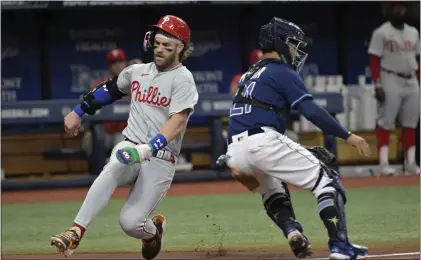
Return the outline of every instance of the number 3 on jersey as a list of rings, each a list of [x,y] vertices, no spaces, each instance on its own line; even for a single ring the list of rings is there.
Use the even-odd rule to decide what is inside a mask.
[[[234,103],[231,109],[230,110],[230,117],[240,115],[247,114],[251,113],[252,107],[252,106],[248,104],[244,104]],[[243,97],[251,99],[255,84],[257,83],[253,81],[245,85],[245,86],[241,94]],[[237,90],[236,96],[237,94],[239,90]]]

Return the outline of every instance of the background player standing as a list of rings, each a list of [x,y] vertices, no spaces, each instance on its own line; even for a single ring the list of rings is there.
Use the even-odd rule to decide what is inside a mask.
[[[328,232],[329,240],[330,259],[366,259],[368,248],[353,245],[349,242],[346,225],[345,212],[346,195],[340,180],[336,174],[317,159],[309,150],[294,142],[284,135],[286,125],[291,109],[297,109],[309,120],[325,132],[346,140],[350,144],[357,148],[360,154],[367,156],[371,153],[369,147],[364,139],[351,133],[345,129],[325,110],[316,104],[298,73],[307,58],[307,54],[301,50],[307,44],[304,38],[304,32],[296,25],[288,21],[275,17],[267,24],[262,26],[260,30],[259,44],[263,52],[263,59],[250,69],[241,79],[230,113],[228,137],[227,165],[242,174],[255,177],[261,185],[257,189],[263,196],[263,200],[268,200],[272,194],[280,194],[285,193],[282,182],[312,191],[318,202],[317,210]],[[286,232],[294,232],[298,231],[291,228]]]
[[[384,23],[373,32],[368,51],[370,58],[370,67],[373,80],[375,84],[375,96],[379,103],[379,111],[377,122],[376,134],[378,145],[381,174],[386,175],[391,175],[396,174],[395,170],[389,166],[389,144],[390,132],[394,127],[397,116],[402,127],[402,144],[405,155],[405,169],[408,174],[420,174],[420,168],[416,163],[415,152],[416,154],[415,131],[419,118],[420,103],[419,80],[419,70],[420,38],[418,30],[404,22],[407,10],[404,3],[395,2],[388,5],[388,21]]]
[[[198,100],[198,92],[191,72],[179,62],[188,57],[192,51],[190,43],[190,29],[186,22],[175,16],[168,15],[161,18],[157,25],[152,26],[152,30],[145,34],[144,48],[154,47],[154,62],[146,64],[135,64],[124,69],[119,75],[102,83],[84,96],[84,101],[65,117],[64,122],[66,132],[76,136],[81,123],[81,117],[85,114],[93,115],[100,108],[131,93],[131,101],[128,125],[123,132],[125,139],[114,147],[111,158],[91,187],[75,219],[72,227],[64,232],[51,237],[51,243],[61,252],[69,256],[78,245],[88,227],[105,207],[117,186],[127,184],[133,184],[128,197],[120,213],[119,222],[126,235],[142,240],[142,254],[145,259],[154,259],[161,250],[162,238],[167,218],[159,214],[151,217],[152,212],[168,191],[174,176],[174,164],[179,153],[188,120]],[[129,158],[121,158],[128,146],[139,153],[137,160],[146,162],[132,165],[123,164],[118,162]]]
[[[249,66],[251,66],[261,60],[263,54],[261,50],[259,49],[254,49],[249,55]],[[239,81],[244,73],[245,72],[240,72],[233,77],[230,84],[230,95],[233,96],[234,96],[237,90]]]

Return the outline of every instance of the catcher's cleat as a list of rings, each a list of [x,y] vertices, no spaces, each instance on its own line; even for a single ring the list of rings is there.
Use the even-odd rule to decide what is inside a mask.
[[[289,235],[287,237],[287,238],[292,251],[297,258],[304,258],[312,255],[311,246],[309,240],[300,232],[296,230],[295,230],[287,234]]]
[[[79,228],[74,227],[64,232],[54,236],[50,238],[51,244],[55,246],[58,250],[58,252],[63,254],[67,257],[74,253],[74,251],[77,247],[79,245],[80,239],[80,230],[77,229]]]
[[[339,241],[341,240],[330,239],[329,242],[329,249],[331,253],[330,252],[329,259],[332,260],[360,260],[367,259],[368,253],[368,249],[367,247],[349,243],[350,242]]]
[[[152,219],[153,222],[156,227],[157,231],[155,237],[149,240],[144,240],[142,239],[143,244],[142,245],[142,256],[147,260],[151,260],[155,258],[159,253],[162,247],[163,243],[163,233],[165,229],[166,223],[166,219],[163,215],[157,214]]]

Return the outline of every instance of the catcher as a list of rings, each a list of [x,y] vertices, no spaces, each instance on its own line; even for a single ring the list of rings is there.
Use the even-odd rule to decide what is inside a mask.
[[[287,239],[294,255],[298,258],[304,258],[312,254],[311,245],[308,239],[303,233],[303,226],[297,221],[291,201],[291,198],[289,190],[286,184],[276,179],[267,176],[259,180],[252,176],[240,173],[234,169],[231,169],[232,177],[239,182],[249,190],[254,193],[260,193],[262,196],[263,204],[267,214],[276,225],[280,228]],[[308,150],[326,167],[336,164],[336,157],[325,148],[318,146],[311,147],[303,146]],[[218,166],[222,167],[226,167],[227,155],[221,155],[217,161]],[[340,178],[336,171],[331,171],[335,174],[334,178]]]

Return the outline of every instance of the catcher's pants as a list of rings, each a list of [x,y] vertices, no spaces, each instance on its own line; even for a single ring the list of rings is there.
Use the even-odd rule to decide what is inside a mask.
[[[332,181],[321,169],[319,160],[310,152],[299,144],[294,142],[284,135],[268,127],[262,127],[264,132],[249,136],[247,131],[232,137],[232,143],[229,144],[227,153],[230,157],[227,162],[228,166],[237,170],[243,173],[253,175],[260,183],[258,192],[268,197],[275,193],[285,193],[281,181],[304,189],[311,190],[316,197],[322,193],[327,191],[332,188],[323,188]]]
[[[149,161],[129,166],[120,163],[115,156],[116,151],[124,147],[132,147],[136,145],[131,142],[127,141],[122,141],[115,146],[111,154],[110,160],[105,166],[103,170],[92,185],[74,222],[86,228],[96,218],[105,207],[116,188],[123,185],[132,184],[132,187],[125,203],[121,211],[119,221],[122,228],[128,235],[140,239],[151,239],[156,232],[156,228],[150,219],[152,212],[167,192],[174,176],[174,164],[164,160],[152,157]]]

